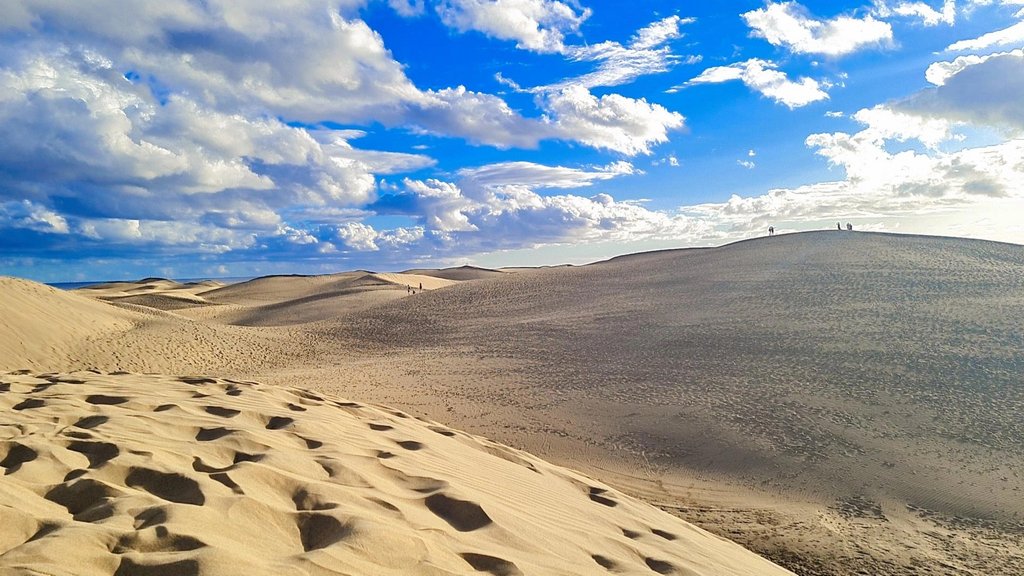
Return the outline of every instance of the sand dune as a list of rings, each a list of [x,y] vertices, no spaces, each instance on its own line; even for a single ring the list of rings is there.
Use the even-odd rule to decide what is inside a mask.
[[[401,405],[588,470],[620,468],[620,482],[659,501],[695,505],[731,484],[780,502],[815,503],[807,517],[789,517],[791,509],[768,511],[782,528],[753,532],[735,527],[752,523],[760,512],[727,505],[737,513],[689,514],[768,554],[787,547],[807,559],[806,573],[914,574],[929,564],[937,575],[955,569],[971,575],[1022,571],[1020,534],[1024,512],[1024,424],[1020,374],[1024,373],[1024,247],[972,240],[822,232],[773,237],[716,248],[632,255],[589,266],[543,270],[459,286],[375,308],[321,332],[325,341],[366,342],[366,352],[387,351],[387,362],[360,364],[375,384],[352,394]],[[986,537],[1002,533],[999,545],[988,547]],[[936,541],[928,532],[952,535],[950,541]],[[695,484],[712,488],[693,499]]]
[[[402,273],[429,276],[457,281],[466,281],[487,279],[501,276],[508,273],[496,270],[465,265],[460,267],[439,269],[418,269],[408,270]]]
[[[39,368],[67,361],[70,347],[92,336],[124,332],[132,326],[133,315],[78,295],[21,279],[0,277],[0,358],[6,366]]]
[[[583,475],[547,463],[523,452],[388,408],[356,403],[299,389],[217,379],[81,372],[68,374],[0,374],[0,412],[7,415],[0,427],[0,516],[0,569],[4,574],[107,575],[293,574],[558,575],[603,573],[716,575],[791,574],[734,544],[703,531]]]
[[[114,282],[91,285],[75,290],[80,294],[121,304],[133,304],[161,310],[177,310],[210,304],[200,294],[222,287],[223,283],[212,281],[182,283],[160,278],[148,278],[135,282]]]
[[[307,323],[345,316],[388,301],[395,300],[426,290],[433,290],[455,284],[449,280],[427,276],[399,273],[377,273],[358,271],[322,276],[286,276],[264,277],[200,294],[205,302],[226,305],[224,309],[203,315],[208,318],[216,317],[219,321],[240,326],[282,326]]]
[[[402,281],[364,271],[319,277],[272,277],[195,294],[211,304],[163,312],[116,299],[120,310],[94,300],[73,314],[130,315],[129,323],[60,330],[65,314],[31,314],[5,317],[5,341],[22,332],[49,344],[0,356],[0,369],[82,370],[209,374],[303,388],[389,405],[509,444],[592,475],[808,575],[1024,574],[1024,479],[1024,421],[1020,374],[1024,373],[1024,246],[956,239],[838,232],[779,235],[716,248],[631,255],[588,266],[527,270],[431,288],[410,297]]]

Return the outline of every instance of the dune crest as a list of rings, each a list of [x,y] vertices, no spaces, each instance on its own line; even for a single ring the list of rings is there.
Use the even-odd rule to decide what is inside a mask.
[[[388,408],[357,403],[299,389],[212,378],[97,373],[35,374],[24,371],[0,375],[0,410],[8,416],[0,427],[0,512],[0,572],[7,574],[255,574],[593,574],[597,573],[717,575],[790,574],[733,543],[714,536],[594,480],[513,449]]]

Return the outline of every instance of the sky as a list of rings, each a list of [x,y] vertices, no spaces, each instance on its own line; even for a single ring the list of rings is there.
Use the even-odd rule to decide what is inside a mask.
[[[968,237],[1024,243],[1024,0],[897,0],[750,2],[534,0],[161,0],[7,0],[0,5],[0,273],[51,282],[139,278],[152,275],[186,278],[476,265],[494,267],[588,262],[647,249],[717,245],[752,236],[854,224],[855,229]]]

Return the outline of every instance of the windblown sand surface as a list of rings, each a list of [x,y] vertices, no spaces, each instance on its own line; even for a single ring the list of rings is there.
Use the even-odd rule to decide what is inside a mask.
[[[595,573],[712,575],[789,574],[762,558],[594,480],[489,440],[409,417],[403,412],[314,394],[301,389],[205,378],[81,372],[68,374],[0,374],[0,468],[0,573],[15,575],[150,575],[249,574],[253,575],[374,574],[591,574]]]
[[[273,277],[207,291],[196,290],[178,300],[201,299],[183,307],[145,306],[107,293],[93,332],[66,336],[36,331],[48,346],[18,349],[0,359],[1,368],[70,371],[88,368],[214,375],[305,388],[391,406],[502,442],[579,470],[759,552],[802,574],[1024,574],[1024,247],[980,241],[831,231],[778,236],[715,248],[632,255],[589,266],[507,271],[409,272],[449,282],[412,295],[402,278],[359,272],[317,277]],[[19,328],[0,324],[0,343],[18,336]],[[45,308],[74,305],[47,291]],[[183,290],[162,286],[148,296]]]

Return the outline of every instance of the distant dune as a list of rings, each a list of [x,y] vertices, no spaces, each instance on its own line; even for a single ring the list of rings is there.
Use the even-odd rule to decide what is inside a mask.
[[[0,367],[66,372],[87,368],[217,376],[306,388],[391,406],[509,444],[596,477],[808,575],[1024,574],[1024,386],[1024,246],[962,239],[828,231],[761,238],[710,249],[673,250],[623,256],[591,265],[497,272],[412,270],[401,274],[355,272],[313,277],[269,277],[215,289],[145,282],[156,287],[133,293],[124,285],[67,294],[8,279],[0,306],[23,311],[0,318],[4,350]]]
[[[460,281],[467,281],[487,279],[501,276],[508,273],[496,270],[465,265],[460,267],[440,269],[416,269],[403,272],[405,274],[413,274],[429,276],[451,280]]]
[[[449,574],[558,575],[606,573],[763,576],[792,574],[730,542],[712,535],[592,479],[511,448],[397,411],[315,394],[305,390],[217,379],[81,372],[68,374],[0,374],[0,411],[6,415],[0,430],[0,514],[0,572],[11,574],[97,575],[306,574]]]

